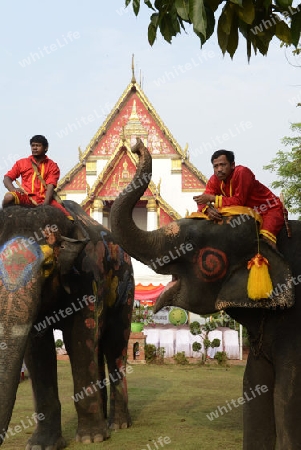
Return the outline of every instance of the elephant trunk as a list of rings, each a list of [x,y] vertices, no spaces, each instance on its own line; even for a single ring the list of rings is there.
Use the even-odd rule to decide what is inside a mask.
[[[0,402],[1,406],[0,411],[0,445],[2,444],[5,438],[8,427],[11,417],[16,397],[18,386],[20,379],[20,374],[29,330],[29,326],[22,326],[14,325],[10,331],[10,336],[6,338],[1,335],[0,350]]]
[[[127,252],[136,259],[148,265],[157,257],[166,255],[171,247],[173,249],[173,233],[165,227],[149,232],[139,229],[132,218],[132,213],[136,204],[147,188],[151,178],[152,172],[152,159],[150,154],[139,138],[136,144],[132,149],[132,152],[137,154],[139,158],[136,174],[131,182],[121,193],[114,203],[111,210],[111,228],[116,240],[123,248]],[[164,267],[157,267],[158,272],[165,273]]]
[[[0,288],[0,315],[1,319],[0,326],[0,420],[0,446],[6,437],[6,432],[10,421],[15,401],[19,382],[22,364],[28,338],[38,306],[37,286],[34,282],[30,289],[20,289],[17,293],[6,289],[3,285]]]

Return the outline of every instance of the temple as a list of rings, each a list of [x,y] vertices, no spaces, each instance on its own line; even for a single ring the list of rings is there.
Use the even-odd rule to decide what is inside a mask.
[[[193,197],[203,191],[207,180],[201,172],[190,162],[188,148],[182,149],[163,122],[137,82],[132,63],[132,79],[117,102],[84,151],[79,148],[79,161],[61,180],[58,186],[58,192],[62,200],[73,200],[80,204],[86,212],[105,227],[110,228],[110,209],[115,199],[132,179],[136,170],[137,156],[131,153],[131,148],[136,142],[137,137],[141,138],[152,155],[153,163],[153,175],[149,186],[134,209],[133,217],[137,225],[142,229],[150,231],[197,210]],[[171,277],[156,274],[152,270],[135,260],[134,267],[136,283],[136,299],[151,304],[158,296]]]

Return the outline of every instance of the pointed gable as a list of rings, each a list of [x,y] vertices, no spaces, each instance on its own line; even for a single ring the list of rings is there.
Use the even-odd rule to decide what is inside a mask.
[[[95,186],[92,188],[96,195],[97,196],[105,199],[112,198],[116,198],[120,193],[132,180],[136,172],[136,166],[132,159],[125,153],[118,159],[112,169],[112,162],[105,168],[102,174],[95,183]],[[153,196],[149,189],[145,192],[144,196],[148,195]]]
[[[200,179],[201,178],[195,174],[186,164],[182,164],[182,190],[185,191],[193,191],[193,192],[204,189],[206,183]]]
[[[87,184],[86,175],[86,167],[82,165],[79,169],[68,183],[68,185],[67,189],[70,191],[86,191]]]
[[[105,170],[105,172],[103,175],[102,180],[98,180],[97,185],[95,192],[98,197],[114,197],[118,196],[123,189],[132,179],[136,171],[136,167],[129,157],[125,154],[116,163],[114,167],[109,170]]]
[[[95,146],[92,154],[96,156],[112,155],[115,151],[122,139],[127,139],[131,146],[136,143],[136,138],[140,137],[153,155],[178,155],[178,153],[166,137],[162,124],[153,113],[149,106],[143,100],[140,89],[132,87],[127,93],[124,99],[118,107],[117,113],[113,118],[108,128],[103,131],[101,136]]]

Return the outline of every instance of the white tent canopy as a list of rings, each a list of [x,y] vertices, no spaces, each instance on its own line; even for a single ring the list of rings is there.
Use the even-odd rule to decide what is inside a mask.
[[[133,268],[134,270],[135,284],[141,284],[147,286],[151,284],[158,287],[161,283],[164,287],[171,281],[172,277],[171,275],[167,275],[157,274],[148,266],[147,266],[133,258],[132,259]]]

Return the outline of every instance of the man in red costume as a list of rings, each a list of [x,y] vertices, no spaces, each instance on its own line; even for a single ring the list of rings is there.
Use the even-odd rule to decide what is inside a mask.
[[[41,204],[46,205],[51,205],[63,211],[68,218],[73,220],[69,212],[57,201],[53,197],[55,188],[59,179],[60,173],[58,165],[46,156],[48,149],[48,141],[43,135],[35,135],[30,140],[31,152],[33,153],[29,157],[18,160],[11,169],[5,174],[3,182],[8,191],[5,195],[2,204],[3,208],[15,204],[31,206],[36,206]],[[13,184],[13,181],[17,180],[21,175],[21,183],[17,189]]]
[[[203,194],[195,197],[194,198],[198,206],[198,211],[205,213],[212,220],[221,220],[221,214],[218,208],[233,206],[243,206],[251,208],[261,215],[263,222],[259,233],[276,249],[276,236],[284,224],[283,206],[279,198],[272,193],[268,188],[255,179],[255,176],[249,168],[242,166],[235,166],[235,160],[233,151],[222,150],[218,150],[211,156],[211,161],[213,165],[214,173],[209,180]]]

